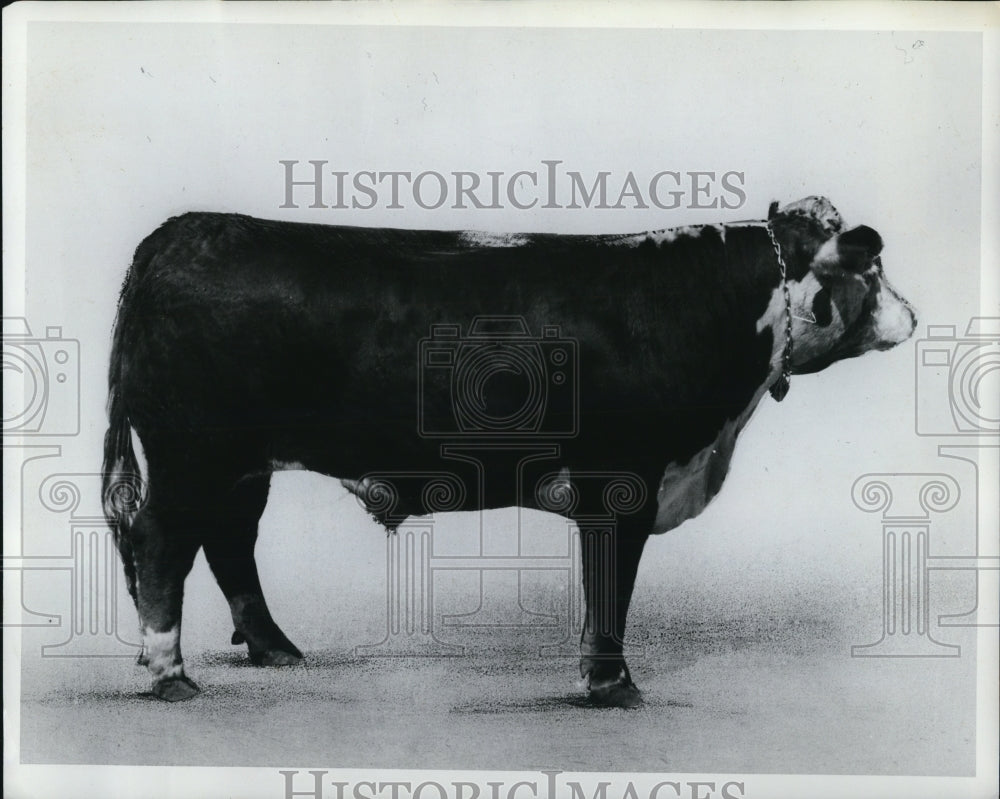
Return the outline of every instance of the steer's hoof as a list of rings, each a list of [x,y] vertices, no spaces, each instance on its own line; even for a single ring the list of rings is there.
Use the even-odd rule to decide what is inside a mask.
[[[199,687],[191,680],[184,675],[177,677],[166,678],[156,681],[153,686],[153,692],[155,696],[169,702],[176,702],[189,699],[197,695],[200,691]]]
[[[256,666],[292,666],[297,665],[302,662],[303,656],[296,648],[292,647],[292,651],[287,651],[279,649],[273,649],[257,652],[250,652],[250,659],[252,664]]]
[[[149,663],[149,660],[144,648],[139,652],[136,661],[136,665],[143,667],[148,667]]]
[[[637,708],[643,704],[642,696],[637,686],[633,683],[626,670],[622,670],[616,678],[608,680],[598,680],[592,677],[587,678],[588,697],[591,703],[597,707]]]

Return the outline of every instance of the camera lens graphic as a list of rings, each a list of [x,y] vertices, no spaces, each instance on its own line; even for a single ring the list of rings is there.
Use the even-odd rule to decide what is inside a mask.
[[[543,414],[546,397],[545,371],[540,351],[536,345],[495,343],[468,346],[459,351],[453,378],[453,400],[456,417],[464,431],[514,431],[535,429]]]
[[[987,432],[997,432],[1000,428],[1000,374],[1000,343],[994,342],[968,348],[955,360],[951,372],[951,384],[952,408],[971,428]]]
[[[7,431],[13,431],[25,426],[45,410],[47,395],[47,373],[44,363],[29,350],[6,343],[3,348],[2,363],[4,378],[3,428]]]

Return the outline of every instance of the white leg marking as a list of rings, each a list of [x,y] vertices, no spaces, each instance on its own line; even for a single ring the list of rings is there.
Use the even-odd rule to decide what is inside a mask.
[[[159,679],[178,677],[183,674],[183,669],[180,650],[180,630],[179,625],[165,632],[155,632],[147,626],[143,632],[143,640],[144,650],[148,660],[148,667],[154,678]]]

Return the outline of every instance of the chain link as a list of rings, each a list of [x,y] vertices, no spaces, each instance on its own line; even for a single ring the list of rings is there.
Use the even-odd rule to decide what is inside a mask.
[[[781,276],[786,312],[785,341],[782,358],[782,373],[775,385],[771,387],[771,392],[776,401],[781,401],[787,393],[790,385],[792,351],[793,347],[792,328],[792,308],[789,288],[787,278],[787,268],[782,255],[781,247],[769,222],[765,227],[775,253]]]

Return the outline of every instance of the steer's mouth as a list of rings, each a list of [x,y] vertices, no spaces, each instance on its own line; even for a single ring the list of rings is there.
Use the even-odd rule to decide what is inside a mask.
[[[799,365],[795,365],[792,370],[793,374],[811,374],[821,371],[837,361],[846,360],[857,357],[863,354],[863,350],[847,351],[836,350],[819,356]]]
[[[905,337],[890,339],[883,338],[879,336],[873,323],[873,318],[871,312],[865,312],[828,351],[808,360],[801,364],[795,364],[791,370],[796,374],[809,374],[820,371],[838,361],[849,360],[873,351],[886,351],[894,348],[912,335],[912,329]],[[910,309],[911,318],[915,329],[915,316]]]
[[[793,366],[793,374],[810,374],[821,371],[836,362],[848,360],[858,357],[873,349],[880,350],[890,349],[894,344],[883,346],[844,348],[838,348],[799,365]]]

